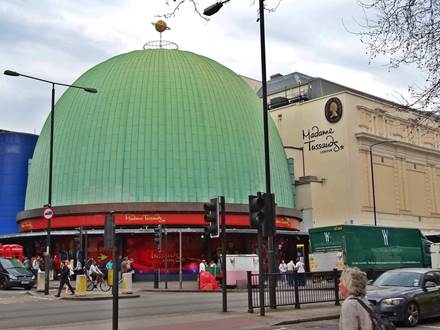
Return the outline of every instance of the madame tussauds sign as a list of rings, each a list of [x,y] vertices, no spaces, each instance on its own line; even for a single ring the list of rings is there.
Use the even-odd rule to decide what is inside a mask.
[[[313,126],[312,128],[303,131],[303,143],[307,146],[309,151],[318,151],[321,153],[334,152],[338,152],[344,149],[344,147],[334,136],[336,130],[332,128],[326,129],[321,129],[317,126]]]

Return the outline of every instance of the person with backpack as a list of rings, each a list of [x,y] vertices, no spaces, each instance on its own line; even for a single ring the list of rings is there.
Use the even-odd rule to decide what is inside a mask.
[[[339,289],[342,296],[345,300],[342,304],[339,325],[339,330],[373,330],[373,325],[369,313],[359,302],[359,300],[363,301],[366,304],[370,304],[366,298],[366,286],[368,281],[365,273],[355,268],[345,268],[341,275],[339,285]]]
[[[393,323],[387,319],[374,312],[369,303],[366,297],[367,275],[363,272],[356,268],[345,268],[341,275],[339,285],[339,290],[344,300],[341,309],[339,324],[339,330],[392,330],[396,329]]]

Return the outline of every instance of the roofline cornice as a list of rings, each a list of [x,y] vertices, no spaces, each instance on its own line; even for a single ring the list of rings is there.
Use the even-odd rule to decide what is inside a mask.
[[[143,213],[204,213],[204,203],[161,202],[145,203],[113,203],[91,204],[79,205],[57,206],[53,207],[55,216],[89,215],[108,213],[112,211],[116,213],[130,213],[128,214]],[[43,214],[43,208],[37,208],[35,209],[25,210],[17,213],[16,220],[19,222],[26,219],[41,218]],[[290,208],[277,207],[276,212],[277,216],[283,216],[295,218],[302,222],[302,215],[300,210]],[[250,207],[246,204],[232,204],[226,203],[226,213],[233,214],[248,214]]]

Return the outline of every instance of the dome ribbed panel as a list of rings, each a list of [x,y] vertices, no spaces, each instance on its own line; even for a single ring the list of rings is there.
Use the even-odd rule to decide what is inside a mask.
[[[96,66],[81,76],[74,84],[98,88],[98,94],[90,94],[83,91],[69,88],[56,104],[55,120],[54,171],[53,205],[66,205],[119,202],[204,202],[214,195],[224,195],[228,203],[248,203],[248,195],[265,190],[262,112],[260,101],[244,80],[227,68],[210,59],[188,52],[174,50],[157,49],[132,52],[114,57]],[[50,118],[48,118],[38,141],[31,165],[26,200],[26,209],[41,207],[46,203],[48,179],[48,161]],[[275,125],[270,121],[272,190],[279,206],[294,208],[293,192],[283,147]]]

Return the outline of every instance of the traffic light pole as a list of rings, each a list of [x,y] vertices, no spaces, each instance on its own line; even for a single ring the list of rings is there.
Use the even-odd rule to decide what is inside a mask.
[[[263,114],[264,140],[265,162],[266,192],[270,195],[271,191],[270,170],[269,145],[268,109],[267,94],[266,60],[265,41],[264,0],[259,0],[259,12],[260,34],[261,57],[262,79]],[[275,273],[274,237],[274,233],[268,235],[267,241],[268,269],[268,273]],[[271,275],[269,278],[269,289],[270,293],[269,295],[271,308],[275,308],[275,284]],[[269,221],[273,221],[275,227],[275,217],[267,220]]]
[[[225,205],[225,200],[224,196],[221,196],[220,204],[221,212],[221,224],[222,246],[222,264],[221,262],[222,268],[221,270],[222,274],[222,304],[223,312],[227,312],[227,297],[226,264],[226,228]]]
[[[79,247],[80,249],[79,258],[78,258],[81,264],[81,272],[84,268],[84,233],[83,226],[80,226],[79,229],[80,234],[79,235]]]
[[[113,284],[112,288],[113,300],[112,326],[112,330],[118,330],[118,321],[119,299],[119,286],[118,288],[119,282],[119,262],[117,254],[116,239],[116,237],[114,237],[114,243],[115,243],[112,250],[112,257],[113,279]]]
[[[113,272],[112,295],[113,296],[112,303],[112,330],[118,330],[118,325],[119,297],[119,290],[118,286],[119,282],[119,262],[117,254],[116,229],[116,224],[113,210],[105,217],[104,228],[104,249],[112,251],[112,268]]]
[[[167,229],[165,226],[164,230],[165,240],[165,289],[168,289],[168,240]]]
[[[257,239],[258,247],[259,269],[259,290],[260,312],[260,316],[264,316],[265,314],[265,304],[264,283],[264,276],[263,271],[264,273],[263,260],[263,256],[262,231],[261,226],[259,226],[258,231]]]
[[[52,207],[52,184],[53,162],[53,157],[54,123],[54,119],[55,97],[55,85],[56,84],[52,83],[51,102],[51,113],[50,115],[51,119],[50,124],[50,128],[49,162],[49,172],[48,195],[48,207]],[[45,259],[45,281],[44,294],[47,295],[49,294],[49,275],[51,256],[50,246],[51,244],[51,219],[48,219],[47,226],[46,248]]]

